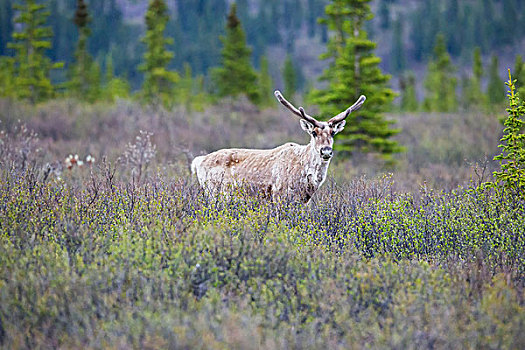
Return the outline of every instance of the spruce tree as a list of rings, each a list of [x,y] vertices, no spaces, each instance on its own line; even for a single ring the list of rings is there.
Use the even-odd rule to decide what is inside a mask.
[[[473,69],[473,73],[472,77],[468,80],[464,87],[465,91],[463,93],[463,99],[467,107],[472,107],[479,108],[485,106],[487,101],[486,95],[483,93],[481,84],[483,77],[483,67],[481,55],[481,51],[479,47],[474,50]]]
[[[487,89],[488,99],[491,104],[500,104],[504,102],[505,98],[505,86],[503,81],[500,77],[498,73],[498,57],[495,55],[493,55],[491,61],[489,69],[489,81]]]
[[[66,85],[68,89],[68,93],[75,97],[93,102],[100,97],[101,90],[100,83],[100,67],[92,67],[97,64],[88,52],[87,47],[87,42],[91,32],[88,26],[91,20],[85,0],[77,0],[77,5],[73,21],[78,29],[78,38],[77,47],[75,53],[75,60],[70,69],[70,80]]]
[[[15,97],[16,95],[15,77],[14,60],[12,57],[4,56],[0,56],[0,97]]]
[[[525,64],[521,55],[517,55],[515,59],[515,63],[513,72],[512,73],[515,78],[516,78],[515,87],[516,91],[520,92],[521,88],[525,85]]]
[[[284,64],[283,70],[284,90],[285,96],[292,98],[295,94],[297,90],[297,73],[290,55],[287,55]]]
[[[414,112],[418,110],[418,104],[416,90],[416,79],[414,74],[411,72],[406,74],[400,78],[401,98],[401,107],[400,105],[402,111]]]
[[[107,100],[111,102],[118,98],[124,98],[129,97],[130,89],[129,84],[126,79],[123,79],[115,76],[114,72],[112,55],[108,54],[106,58],[105,86],[104,87],[103,97]]]
[[[330,36],[327,48],[327,52],[320,57],[331,60],[330,64],[320,79],[327,82],[326,90],[313,90],[310,95],[311,101],[319,105],[321,114],[327,117],[333,116],[344,110],[354,103],[361,94],[366,95],[367,99],[365,106],[356,113],[350,116],[345,128],[337,139],[336,148],[342,151],[346,155],[355,150],[366,152],[374,151],[387,156],[401,150],[400,146],[390,138],[400,131],[390,127],[393,121],[389,121],[384,118],[383,113],[390,108],[395,94],[388,86],[390,76],[382,73],[379,67],[380,59],[372,53],[377,45],[368,39],[364,27],[365,21],[371,19],[372,15],[369,4],[370,0],[333,0],[326,8],[326,18],[322,21],[334,34]]]
[[[493,159],[500,161],[501,171],[494,172],[494,176],[497,182],[509,190],[525,199],[525,135],[524,131],[525,127],[525,105],[516,91],[513,78],[509,69],[509,78],[506,84],[509,88],[508,96],[509,102],[509,108],[507,108],[508,115],[504,122],[505,128],[499,146],[503,151]]]
[[[232,3],[227,19],[226,30],[226,36],[221,38],[223,45],[221,62],[222,66],[215,68],[211,71],[216,90],[216,94],[220,97],[231,96],[236,96],[244,94],[254,103],[258,103],[260,99],[260,93],[257,84],[257,75],[250,62],[251,49],[247,47],[245,33],[239,20],[236,13],[236,4]]]
[[[207,102],[208,104],[209,96],[204,92],[203,80],[202,76],[194,77],[193,78],[192,69],[189,63],[184,63],[184,73],[177,85],[176,94],[177,103],[178,102],[183,105],[188,111],[193,110],[202,110]]]
[[[260,60],[260,77],[259,81],[260,93],[260,106],[269,106],[274,103],[273,88],[273,84],[272,79],[269,72],[269,65],[267,57],[263,55]]]
[[[434,57],[429,63],[427,72],[427,76],[424,83],[426,94],[423,104],[424,108],[428,111],[448,112],[457,110],[457,99],[456,92],[457,80],[454,75],[455,69],[446,48],[444,36],[440,33],[436,38],[436,43],[434,49]]]
[[[166,49],[166,46],[173,44],[173,39],[165,37],[164,33],[169,20],[168,9],[164,0],[150,0],[147,12],[145,16],[146,28],[146,34],[142,40],[146,45],[146,50],[144,54],[144,62],[138,67],[145,75],[141,94],[143,99],[146,103],[170,105],[173,101],[173,96],[174,84],[179,80],[179,75],[175,72],[168,70],[167,66],[174,57],[174,53]]]
[[[45,100],[55,95],[55,89],[51,82],[50,77],[51,69],[62,67],[62,63],[56,63],[52,64],[49,58],[45,55],[45,51],[51,47],[52,30],[45,25],[49,14],[44,4],[40,4],[35,0],[23,0],[12,6],[18,13],[14,23],[19,23],[18,30],[12,33],[14,42],[7,45],[15,51],[15,78],[14,82],[15,88],[15,96],[19,98],[28,99],[33,103]]]

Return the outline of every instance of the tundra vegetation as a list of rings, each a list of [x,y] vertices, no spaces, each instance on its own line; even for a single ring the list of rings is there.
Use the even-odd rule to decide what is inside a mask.
[[[152,110],[130,102],[88,105],[68,100],[34,106],[1,100],[3,127],[0,142],[0,342],[4,348],[94,348],[117,347],[160,348],[316,348],[383,347],[428,348],[471,347],[521,348],[525,342],[523,327],[525,323],[525,207],[520,152],[519,124],[523,119],[523,104],[513,95],[503,138],[519,141],[505,144],[500,155],[508,165],[492,179],[489,169],[499,167],[493,162],[470,167],[458,165],[459,159],[480,156],[489,139],[499,136],[497,120],[481,114],[465,115],[455,131],[463,136],[454,156],[446,152],[450,135],[448,115],[432,119],[434,134],[423,133],[430,120],[420,116],[399,118],[403,127],[398,139],[408,150],[399,157],[395,175],[367,179],[349,170],[358,163],[336,163],[325,185],[317,192],[311,205],[271,201],[238,191],[228,196],[206,196],[188,172],[187,149],[173,149],[173,137],[205,145],[207,140],[225,144],[276,143],[290,135],[300,135],[297,123],[285,112],[256,111],[247,100],[216,106],[204,112]],[[238,122],[239,113],[252,113],[258,117]],[[281,120],[281,127],[269,131],[265,125]],[[482,141],[473,125],[477,125],[488,136]],[[267,129],[264,139],[255,137]],[[426,178],[428,183],[418,182],[417,177]],[[370,164],[367,173],[375,173]]]

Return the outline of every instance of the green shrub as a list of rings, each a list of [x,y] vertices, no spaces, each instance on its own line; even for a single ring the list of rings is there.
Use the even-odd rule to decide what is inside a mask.
[[[525,123],[524,119],[525,113],[525,106],[521,101],[515,87],[515,81],[513,81],[509,69],[509,80],[505,83],[509,88],[508,99],[509,97],[509,108],[507,108],[508,115],[504,123],[506,127],[499,146],[502,150],[501,154],[495,157],[495,160],[499,160],[501,165],[501,171],[494,173],[495,179],[504,187],[515,193],[523,196],[525,193],[525,132],[524,134]]]

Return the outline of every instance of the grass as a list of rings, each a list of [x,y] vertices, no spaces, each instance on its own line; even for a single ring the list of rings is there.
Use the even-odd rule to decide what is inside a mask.
[[[6,131],[0,137],[0,343],[3,348],[357,348],[522,348],[525,343],[525,218],[524,199],[496,189],[473,186],[442,191],[421,183],[418,190],[409,191],[393,176],[348,179],[336,173],[351,165],[343,163],[334,166],[335,177],[329,179],[310,206],[270,202],[239,191],[225,197],[207,197],[187,174],[183,155],[171,163],[167,135],[151,139],[154,145],[136,142],[131,132],[120,146],[108,141],[111,133],[127,135],[121,124],[97,134],[71,126],[75,138],[37,136],[13,121],[14,115],[23,116],[25,106],[12,106],[14,111],[6,120]],[[64,169],[61,160],[80,146],[98,158],[94,165]],[[100,122],[123,118],[117,108],[97,115]],[[143,113],[130,106],[131,124],[147,124]],[[141,150],[149,155],[146,160],[125,161],[126,151],[141,155]],[[88,107],[72,105],[71,113],[89,115]],[[62,104],[57,107],[41,106],[41,114],[60,111]],[[408,159],[421,150],[416,146]],[[177,124],[169,118],[166,125]],[[37,126],[37,120],[25,120]]]

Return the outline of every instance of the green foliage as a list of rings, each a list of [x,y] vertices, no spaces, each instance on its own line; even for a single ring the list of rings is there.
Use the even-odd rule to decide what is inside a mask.
[[[515,59],[515,64],[514,68],[513,75],[516,79],[515,84],[516,91],[518,91],[521,96],[525,95],[525,83],[525,63],[521,55],[517,55]]]
[[[274,106],[274,99],[273,92],[274,88],[273,83],[271,76],[269,72],[269,66],[267,57],[263,55],[260,60],[260,75],[259,79],[260,95],[261,100],[260,101],[260,106]]]
[[[410,72],[410,73],[404,75],[400,78],[401,98],[401,103],[400,107],[402,111],[414,112],[418,110],[418,103],[416,91],[416,79],[414,73]]]
[[[284,90],[285,96],[287,96],[292,99],[297,90],[297,75],[295,67],[294,67],[292,59],[290,55],[287,55],[284,64],[283,70]]]
[[[479,47],[474,50],[473,69],[473,74],[471,78],[466,81],[463,87],[463,102],[466,107],[469,108],[481,109],[487,106],[488,99],[486,94],[482,90],[482,81],[484,73],[481,56],[481,51]]]
[[[15,75],[15,62],[13,58],[5,56],[0,56],[0,96],[5,97],[12,97],[16,96]]]
[[[146,34],[142,40],[146,45],[146,50],[144,54],[144,63],[139,66],[139,70],[145,75],[141,93],[141,97],[145,102],[155,104],[161,103],[168,107],[173,103],[174,84],[180,79],[178,73],[168,70],[167,66],[174,57],[174,53],[166,49],[166,46],[173,44],[173,38],[166,38],[164,33],[169,19],[168,10],[164,0],[150,0],[147,12],[145,16],[146,28]]]
[[[445,37],[440,33],[436,38],[436,43],[434,49],[434,58],[428,63],[427,75],[424,83],[426,92],[423,106],[426,111],[451,112],[457,110],[457,99],[456,92],[457,80],[454,75],[455,69],[451,61],[450,55],[448,53],[445,44]]]
[[[523,196],[525,195],[525,119],[525,104],[520,100],[519,95],[516,91],[515,83],[512,79],[511,73],[509,68],[509,78],[506,84],[509,88],[508,96],[509,100],[509,108],[507,108],[508,115],[504,123],[505,127],[503,137],[501,138],[499,147],[503,149],[500,154],[493,159],[500,161],[501,171],[494,172],[495,180],[514,193]]]
[[[97,62],[94,62],[87,49],[87,44],[91,31],[88,25],[91,20],[86,3],[82,0],[78,0],[74,18],[73,20],[77,28],[79,33],[75,55],[75,61],[70,67],[69,75],[71,79],[65,85],[67,90],[67,94],[89,102],[93,102],[100,98],[102,93],[101,89],[100,68]]]
[[[203,77],[198,77],[194,78],[192,75],[192,70],[190,64],[186,63],[184,66],[184,74],[179,81],[175,93],[176,93],[175,97],[177,102],[185,106],[187,111],[196,110],[200,111],[203,110],[204,106],[210,102],[210,96],[204,91],[204,81]]]
[[[497,104],[503,104],[505,97],[505,88],[503,80],[500,77],[499,72],[498,57],[495,55],[493,55],[491,61],[489,69],[489,80],[487,89],[487,93],[489,101],[492,105]]]
[[[382,73],[379,67],[380,59],[372,53],[377,45],[367,38],[367,33],[363,28],[364,22],[373,18],[368,1],[346,0],[334,0],[326,8],[326,14],[327,18],[322,21],[333,33],[327,45],[327,52],[320,57],[331,60],[329,67],[325,71],[320,79],[328,83],[327,89],[311,91],[310,100],[319,105],[321,114],[331,116],[335,115],[346,109],[356,101],[361,94],[367,97],[365,107],[350,116],[345,128],[336,141],[336,148],[348,156],[352,151],[357,150],[364,152],[377,152],[386,157],[401,150],[397,142],[389,139],[400,131],[390,128],[393,121],[385,119],[382,114],[390,107],[394,97],[394,93],[388,86],[389,76]]]
[[[226,27],[226,36],[221,38],[223,45],[221,67],[214,68],[211,72],[216,91],[218,97],[245,95],[253,102],[257,104],[260,100],[260,93],[257,80],[257,75],[251,64],[251,49],[247,47],[246,40],[246,36],[236,12],[236,4],[233,3],[229,12]]]
[[[108,101],[112,102],[119,98],[128,98],[130,95],[130,88],[129,83],[125,79],[118,77],[114,76],[113,60],[111,55],[108,55],[106,59],[106,63],[105,84],[103,88],[102,97]]]
[[[45,26],[49,13],[46,9],[46,5],[41,4],[34,0],[24,0],[12,6],[18,13],[15,22],[19,24],[20,29],[12,34],[14,42],[7,45],[15,51],[14,71],[15,75],[14,83],[16,87],[14,93],[15,97],[23,99],[27,99],[33,103],[39,102],[53,97],[55,94],[55,89],[52,84],[50,78],[50,70],[62,67],[62,63],[56,63],[52,64],[44,52],[51,47],[51,43],[52,31],[49,27]]]
[[[516,28],[523,28],[525,21],[524,8],[522,2],[514,0],[503,0],[496,2],[489,0],[474,0],[470,1],[446,0],[442,1],[420,1],[414,10],[409,12],[408,25],[410,32],[411,45],[414,49],[414,58],[419,61],[425,61],[432,53],[436,35],[440,33],[445,34],[448,51],[454,57],[468,57],[476,47],[480,47],[483,53],[499,51],[506,46],[513,45],[519,45],[521,34]]]

